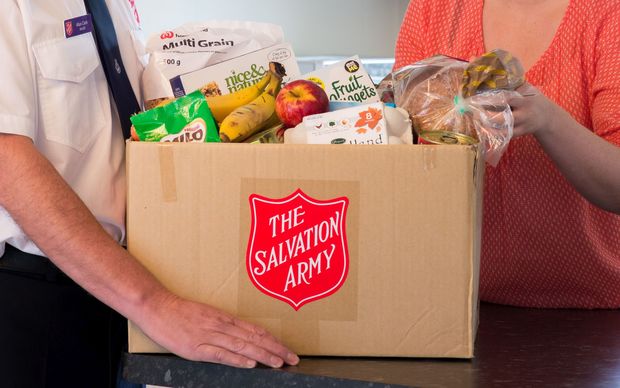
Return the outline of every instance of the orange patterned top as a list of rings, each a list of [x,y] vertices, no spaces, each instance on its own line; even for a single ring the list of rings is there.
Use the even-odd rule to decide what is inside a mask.
[[[496,168],[488,166],[484,194],[480,295],[482,300],[499,303],[535,307],[620,308],[620,217],[594,207],[578,194],[556,168],[532,135],[514,139]],[[528,81],[571,114],[575,120],[611,142],[620,145],[620,0],[596,0],[596,7],[591,0],[571,0],[550,46],[526,74]],[[482,27],[483,0],[411,0],[397,40],[395,69],[435,54],[443,54],[466,59],[485,53]]]

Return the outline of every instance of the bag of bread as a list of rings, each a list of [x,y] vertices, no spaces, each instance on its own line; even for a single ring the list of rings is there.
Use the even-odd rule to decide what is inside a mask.
[[[495,50],[471,61],[471,63],[442,55],[434,56],[405,67],[393,73],[393,86],[396,105],[407,110],[411,116],[414,129],[419,136],[424,137],[425,133],[442,132],[453,132],[465,136],[482,145],[486,161],[494,166],[498,163],[512,136],[513,124],[512,112],[507,101],[512,95],[517,93],[515,89],[524,82],[524,72],[518,60],[503,50]]]

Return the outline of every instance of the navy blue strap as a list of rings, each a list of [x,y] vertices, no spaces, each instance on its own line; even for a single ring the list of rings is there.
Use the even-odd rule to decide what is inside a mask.
[[[111,16],[104,0],[84,0],[87,12],[91,14],[93,21],[93,32],[96,41],[99,54],[107,80],[111,90],[119,114],[124,137],[126,139],[130,137],[130,132],[131,124],[130,117],[134,114],[139,112],[140,108],[123,65],[116,34]]]

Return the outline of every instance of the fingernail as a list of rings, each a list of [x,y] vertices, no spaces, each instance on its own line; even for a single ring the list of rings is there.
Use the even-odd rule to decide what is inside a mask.
[[[251,360],[247,360],[246,362],[246,366],[249,368],[254,368],[256,365],[256,361]]]
[[[289,353],[288,358],[289,363],[294,365],[298,363],[299,363],[300,359],[299,358],[296,354],[292,353]]]
[[[272,367],[279,368],[283,365],[283,361],[278,357],[273,356],[273,357],[270,358],[271,364]]]

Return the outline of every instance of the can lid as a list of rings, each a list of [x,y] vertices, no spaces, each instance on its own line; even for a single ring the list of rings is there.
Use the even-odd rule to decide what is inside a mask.
[[[432,144],[460,145],[473,145],[478,143],[478,140],[470,136],[455,132],[445,131],[424,131],[419,134],[419,137],[425,141]]]

